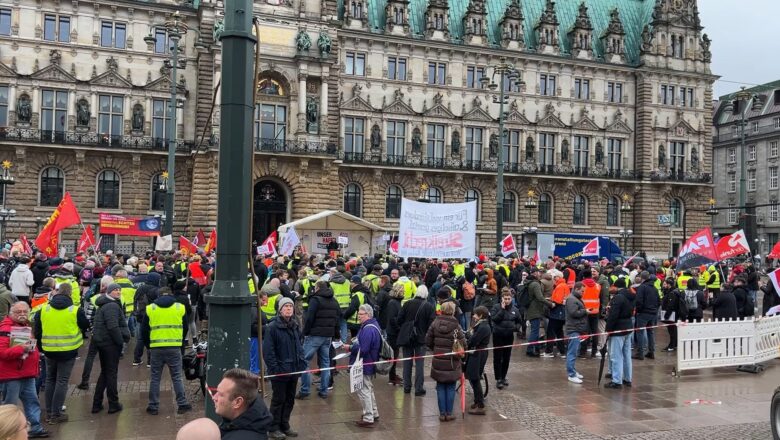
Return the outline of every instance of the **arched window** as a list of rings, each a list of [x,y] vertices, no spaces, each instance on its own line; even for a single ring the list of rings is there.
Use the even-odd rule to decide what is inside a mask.
[[[476,201],[476,206],[477,220],[481,219],[480,195],[478,191],[474,189],[468,189],[465,194],[465,202]]]
[[[503,199],[503,222],[517,222],[516,209],[516,198],[515,194],[511,191],[505,191]]]
[[[41,172],[40,179],[40,194],[39,205],[45,207],[55,207],[58,205],[64,194],[64,174],[62,170],[56,167],[47,167]]]
[[[161,190],[161,185],[163,181],[162,174],[158,172],[153,178],[151,184],[151,200],[150,209],[156,211],[163,211],[166,197],[166,192]]]
[[[435,187],[429,187],[427,191],[427,197],[431,204],[432,203],[442,203],[443,201],[442,191],[439,188]]]
[[[538,223],[543,224],[552,224],[553,213],[552,208],[553,204],[553,200],[552,196],[546,193],[540,194],[538,205]]]
[[[399,219],[401,210],[401,201],[403,194],[401,187],[397,185],[390,185],[386,191],[386,208],[385,217],[389,219]]]
[[[120,205],[120,175],[116,172],[112,170],[105,170],[98,174],[97,183],[97,208],[118,209]]]
[[[587,200],[585,196],[578,194],[574,198],[573,215],[573,219],[572,221],[574,225],[587,225]]]
[[[670,200],[669,211],[671,215],[671,222],[672,226],[676,227],[680,227],[682,223],[682,219],[684,214],[684,207],[682,202],[678,198],[674,198]]]
[[[286,94],[284,88],[280,82],[274,79],[270,78],[264,78],[259,80],[258,87],[258,93],[266,95],[277,96],[285,96]]]
[[[361,216],[362,194],[360,186],[354,183],[349,183],[344,190],[344,212],[359,217]]]
[[[617,197],[609,197],[607,204],[607,226],[619,226],[620,224],[619,209],[620,203]]]

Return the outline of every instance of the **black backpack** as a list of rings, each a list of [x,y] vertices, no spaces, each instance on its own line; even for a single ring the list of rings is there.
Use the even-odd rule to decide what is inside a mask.
[[[531,303],[531,299],[530,294],[528,290],[528,285],[531,283],[526,283],[517,285],[516,290],[516,299],[517,307],[521,310],[527,310]]]

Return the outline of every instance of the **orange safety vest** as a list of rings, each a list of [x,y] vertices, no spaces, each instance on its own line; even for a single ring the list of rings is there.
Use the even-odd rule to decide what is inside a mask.
[[[576,282],[576,273],[573,269],[569,268],[569,271],[567,280],[567,284],[570,290],[573,288]]]
[[[600,306],[600,288],[601,288],[599,284],[595,284],[593,287],[585,286],[583,293],[582,298],[583,303],[590,315],[598,314]],[[595,310],[593,312],[590,310]]]

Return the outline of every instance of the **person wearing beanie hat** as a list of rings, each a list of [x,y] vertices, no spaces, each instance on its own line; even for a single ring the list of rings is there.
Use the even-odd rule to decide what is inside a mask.
[[[279,307],[278,315],[268,326],[263,342],[263,358],[267,367],[267,375],[280,375],[271,379],[272,393],[270,409],[273,419],[269,432],[269,439],[283,439],[287,437],[297,437],[297,433],[291,429],[289,421],[295,402],[295,396],[299,374],[289,374],[307,369],[303,350],[301,330],[297,319],[293,319],[294,310],[293,301],[287,297],[283,297],[278,301]]]
[[[436,315],[434,307],[427,301],[428,289],[423,285],[419,285],[416,290],[414,298],[404,303],[397,319],[400,329],[397,339],[397,343],[402,349],[402,355],[406,358],[416,357],[415,361],[409,360],[404,361],[403,372],[403,384],[405,393],[409,394],[414,383],[415,396],[423,396],[427,393],[423,386],[424,382],[424,359],[420,358],[424,353],[425,336]],[[415,377],[412,383],[412,362],[414,362]]]

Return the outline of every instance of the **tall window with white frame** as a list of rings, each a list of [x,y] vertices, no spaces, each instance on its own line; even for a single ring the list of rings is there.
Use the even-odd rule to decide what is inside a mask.
[[[574,83],[574,98],[578,100],[590,100],[590,80],[582,78],[575,78]]]
[[[124,23],[103,20],[101,23],[101,29],[100,42],[102,47],[111,47],[124,49],[126,45],[126,24]]]
[[[622,139],[610,138],[607,141],[607,166],[611,174],[619,176],[622,169],[623,158],[622,153]]]
[[[608,198],[607,205],[607,226],[615,227],[620,225],[620,209],[619,211],[620,202],[617,197],[612,196]]]
[[[152,104],[152,137],[156,145],[161,146],[166,145],[166,141],[169,137],[170,115],[171,117],[170,104],[170,100],[166,99],[153,99]]]
[[[747,161],[756,161],[757,159],[757,150],[756,145],[748,145],[747,148]]]
[[[550,133],[539,133],[539,165],[545,169],[551,169],[551,167],[555,165],[554,157],[555,151],[555,135]]]
[[[361,161],[363,157],[364,151],[365,125],[365,119],[353,117],[344,117],[344,145],[345,161]]]
[[[682,202],[676,198],[672,198],[669,203],[669,211],[671,215],[671,225],[675,227],[680,227],[682,224],[682,220],[684,213],[683,211],[684,209]]]
[[[573,165],[577,171],[586,174],[589,167],[589,139],[588,137],[576,135],[577,136],[573,136]]]
[[[619,103],[623,102],[623,83],[609,81],[607,84],[607,97],[609,102],[614,103]]]
[[[98,131],[102,138],[101,141],[104,144],[113,144],[118,143],[123,133],[123,114],[124,98],[120,96],[106,95],[99,95]]]
[[[572,225],[587,225],[587,200],[585,196],[577,193],[574,197],[573,208],[573,212]]]
[[[773,223],[776,223],[780,221],[780,205],[778,205],[777,201],[773,201],[775,202],[769,206],[769,221]]]
[[[669,157],[669,161],[670,171],[675,178],[681,179],[684,177],[685,169],[685,142],[670,142]]]
[[[96,208],[113,209],[118,209],[120,205],[120,176],[115,170],[103,170],[97,177],[97,204]]]
[[[362,199],[362,191],[359,185],[355,183],[349,183],[344,190],[344,212],[357,217],[361,217]]]
[[[483,129],[474,127],[466,127],[466,166],[470,168],[479,168],[482,160],[483,138]]]
[[[42,134],[47,140],[56,141],[60,141],[64,140],[64,133],[67,127],[68,92],[63,90],[41,90],[41,126]]]
[[[773,124],[775,129],[780,129],[780,117],[775,117],[773,120]]]
[[[71,21],[70,16],[53,14],[44,14],[43,38],[47,41],[54,41],[66,43],[70,41],[70,33]]]
[[[350,52],[346,52],[345,61],[345,75],[365,76],[366,58],[366,53]]]
[[[433,85],[445,85],[446,79],[446,64],[439,62],[428,62],[428,84]]]
[[[400,215],[401,201],[403,196],[403,192],[399,185],[389,185],[386,191],[386,197],[385,201],[386,205],[385,218],[390,219],[399,219]]]
[[[8,125],[9,86],[5,85],[0,85],[0,127],[4,127]]]
[[[471,66],[467,66],[467,73],[466,84],[467,88],[478,89],[484,88],[480,80],[485,75],[485,71],[484,67],[478,67],[473,65]]]
[[[756,170],[754,169],[749,169],[751,170],[747,170],[747,191],[752,192],[752,191],[756,191]]]
[[[505,191],[503,201],[503,221],[513,223],[517,221],[517,198],[514,192],[510,191]]]
[[[393,80],[406,81],[407,63],[407,59],[402,57],[390,56],[388,59],[388,66],[387,70],[388,74],[388,79]]]
[[[155,36],[155,40],[154,49],[155,53],[160,54],[164,54],[169,52],[171,45],[168,38],[168,33],[166,29],[162,27],[156,27],[154,30]]]
[[[730,225],[734,225],[738,223],[738,216],[739,210],[734,207],[737,206],[733,203],[729,203],[728,218],[728,224]]]
[[[398,121],[388,121],[386,130],[387,140],[387,161],[392,164],[402,164],[405,156],[405,147],[406,143],[405,139],[406,131],[406,122]]]
[[[539,77],[539,91],[540,95],[547,96],[556,96],[557,93],[556,80],[557,79],[555,75],[542,73]]]
[[[736,163],[736,148],[729,148],[727,154],[728,156],[727,161],[728,159],[728,163]]]
[[[508,139],[505,138],[504,146],[503,153],[503,161],[506,167],[507,167],[511,170],[516,170],[520,160],[521,145],[523,134],[521,130],[508,130]]]
[[[552,224],[553,214],[553,199],[551,195],[547,193],[543,193],[539,195],[538,208],[538,215],[537,220],[539,224]]]
[[[729,172],[728,175],[728,192],[731,193],[736,193],[737,187],[737,185],[736,172]]]
[[[768,153],[770,158],[774,158],[778,157],[778,141],[774,140],[776,141],[769,141],[769,151]]]
[[[480,195],[478,191],[474,189],[470,189],[466,191],[464,201],[469,202],[476,201],[476,207],[477,221],[481,220],[481,216]]]
[[[256,104],[254,119],[254,132],[259,141],[260,148],[263,150],[273,147],[273,149],[279,149],[285,144],[287,127],[287,106],[283,104],[269,103]]]
[[[778,168],[777,166],[773,166],[768,168],[768,173],[769,189],[775,190],[778,189]]]
[[[443,166],[444,156],[445,126],[440,124],[427,124],[427,130],[426,161],[429,166]]]
[[[0,35],[7,36],[11,36],[11,10],[6,8],[0,8]]]

